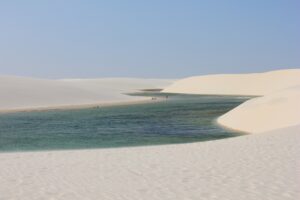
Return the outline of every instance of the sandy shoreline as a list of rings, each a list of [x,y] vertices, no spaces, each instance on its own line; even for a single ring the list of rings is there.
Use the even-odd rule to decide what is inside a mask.
[[[167,100],[163,97],[155,97],[155,99],[150,98],[152,97],[140,96],[133,96],[136,98],[132,100],[117,101],[115,102],[109,101],[111,102],[102,102],[90,104],[65,105],[55,106],[32,107],[26,108],[18,108],[12,109],[14,108],[6,109],[0,109],[0,114],[14,113],[19,112],[30,112],[47,111],[58,110],[62,111],[67,110],[72,110],[94,108],[112,107],[117,106],[135,105],[142,104],[154,103],[163,101]],[[207,96],[226,96],[231,97],[229,96],[235,97],[237,96],[243,98],[253,98],[258,96],[240,95],[230,95],[206,94],[202,94],[200,95]],[[216,121],[217,124],[221,125],[223,124],[221,124]],[[230,129],[232,128],[228,127],[226,128]],[[231,129],[237,131],[239,131],[235,129]]]
[[[156,100],[152,100],[146,97],[147,98],[142,98],[139,100],[124,101],[110,102],[103,102],[92,104],[86,104],[72,105],[43,107],[22,108],[16,109],[4,109],[0,110],[0,114],[12,113],[19,112],[30,112],[43,111],[62,110],[60,111],[67,110],[72,110],[92,108],[99,108],[116,106],[133,105],[144,104],[149,103],[153,103],[161,101],[163,101],[158,98]]]

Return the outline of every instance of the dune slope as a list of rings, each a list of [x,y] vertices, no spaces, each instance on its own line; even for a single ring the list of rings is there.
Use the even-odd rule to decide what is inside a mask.
[[[211,75],[190,77],[176,81],[171,85],[165,88],[162,92],[175,93],[198,94],[208,94],[231,95],[250,95],[259,96],[267,94],[277,90],[279,90],[297,85],[300,85],[300,69],[292,69],[288,70],[284,70],[272,71],[263,73],[243,74],[229,74]]]
[[[218,122],[223,125],[232,128],[244,131],[251,133],[258,133],[268,131],[275,129],[286,127],[293,126],[300,124],[300,85],[294,87],[275,92],[262,97],[258,97],[247,101],[222,116],[218,118]]]

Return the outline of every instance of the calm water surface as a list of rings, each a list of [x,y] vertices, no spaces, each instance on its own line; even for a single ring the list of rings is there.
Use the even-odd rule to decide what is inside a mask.
[[[0,115],[0,151],[31,151],[40,150],[73,149],[102,148],[133,146],[153,145],[194,142],[218,139],[236,136],[240,135],[240,133],[230,131],[222,128],[215,123],[215,119],[246,100],[248,98],[234,97],[210,96],[182,95],[171,95],[168,99],[157,103],[96,108],[72,110],[58,111],[23,112]]]

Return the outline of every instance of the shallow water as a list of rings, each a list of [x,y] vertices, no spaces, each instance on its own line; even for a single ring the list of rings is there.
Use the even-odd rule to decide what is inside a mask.
[[[233,97],[211,96],[183,95],[170,95],[167,100],[155,103],[132,105],[59,111],[20,112],[0,115],[0,151],[26,151],[45,150],[68,149],[107,148],[114,147],[137,146],[167,144],[184,143],[211,140],[237,136],[242,134],[222,128],[215,123],[215,119],[246,100],[248,98]]]

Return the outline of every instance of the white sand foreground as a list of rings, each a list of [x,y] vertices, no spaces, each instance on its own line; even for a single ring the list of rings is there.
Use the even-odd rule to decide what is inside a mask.
[[[80,200],[84,199],[101,200],[177,200],[189,199],[196,200],[200,199],[209,200],[295,200],[299,199],[300,189],[299,180],[300,176],[299,159],[300,125],[267,133],[243,136],[235,138],[197,143],[187,144],[145,147],[110,149],[65,151],[57,151],[26,153],[0,153],[0,199],[6,200],[13,199],[31,200],[50,199],[61,199]]]
[[[248,95],[265,95],[250,100],[246,102],[219,118],[219,122],[228,127],[245,131],[252,131],[260,134],[253,134],[222,140],[187,144],[111,149],[12,153],[0,153],[0,199],[65,199],[142,200],[168,199],[213,200],[292,200],[300,199],[300,119],[298,113],[300,98],[299,92],[300,88],[294,74],[298,74],[298,70],[286,71],[275,71],[276,76],[280,77],[280,72],[285,79],[275,79],[281,82],[268,85],[263,92],[260,86],[256,85],[258,92],[252,91],[250,83],[246,84],[249,94],[244,88],[241,94]],[[240,84],[235,91],[220,91],[214,94],[238,94],[244,85]],[[177,87],[184,93],[178,81],[171,88]],[[203,94],[188,88],[188,93]],[[214,75],[209,82],[215,83]],[[195,88],[193,80],[191,87]],[[222,88],[232,88],[226,85]],[[256,75],[261,78],[261,73]],[[206,88],[205,93],[210,90]],[[210,88],[215,92],[214,87]],[[290,74],[291,78],[285,74]],[[275,80],[271,76],[270,80]],[[262,81],[262,86],[266,82]],[[254,76],[252,81],[256,80]],[[293,78],[294,82],[290,82]]]

